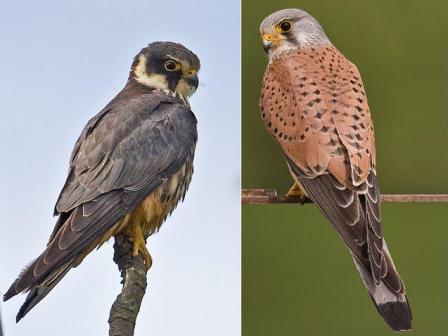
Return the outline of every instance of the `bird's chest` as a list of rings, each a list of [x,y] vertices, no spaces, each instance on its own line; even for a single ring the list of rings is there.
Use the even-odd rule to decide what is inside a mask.
[[[173,175],[166,180],[147,197],[143,201],[136,211],[140,213],[138,216],[142,230],[144,236],[148,236],[159,229],[168,215],[173,211],[179,202],[184,198],[192,177],[193,172],[192,155],[191,155],[177,173]]]

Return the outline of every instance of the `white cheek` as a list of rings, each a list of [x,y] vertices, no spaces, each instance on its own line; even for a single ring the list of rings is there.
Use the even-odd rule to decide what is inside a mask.
[[[152,74],[149,76],[146,72],[146,58],[140,54],[139,61],[134,70],[135,80],[140,83],[144,85],[149,87],[158,89],[167,90],[168,88],[168,84],[165,76],[158,74]]]
[[[188,97],[192,95],[195,91],[194,87],[191,87],[193,86],[187,84],[187,82],[183,79],[181,79],[178,84],[176,88],[176,91],[183,95],[183,96]]]
[[[140,83],[149,87],[158,89],[167,90],[168,88],[168,84],[165,77],[159,74],[154,74],[150,76],[149,76],[145,74],[145,75],[138,77],[136,77],[136,80]]]
[[[308,38],[307,34],[303,33],[304,32],[300,32],[296,35],[296,39],[299,45],[304,45],[308,43]]]

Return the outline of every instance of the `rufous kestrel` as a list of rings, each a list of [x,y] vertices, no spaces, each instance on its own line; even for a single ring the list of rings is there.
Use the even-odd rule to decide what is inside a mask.
[[[364,87],[358,69],[332,44],[317,20],[303,10],[295,9],[285,9],[271,14],[261,23],[260,32],[265,50],[268,54],[269,62],[264,76],[260,101],[261,115],[267,130],[279,145],[295,183],[288,194],[300,195],[301,191],[312,200],[331,223],[350,250],[353,260],[378,311],[392,329],[398,331],[411,329],[412,312],[408,303],[404,284],[396,269],[382,234],[380,208],[380,194],[376,175],[374,130]]]

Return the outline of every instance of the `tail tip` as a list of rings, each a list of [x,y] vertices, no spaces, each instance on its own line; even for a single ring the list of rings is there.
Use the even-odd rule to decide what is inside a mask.
[[[16,323],[18,323],[23,317],[23,315],[19,312],[16,316]]]
[[[412,330],[412,313],[409,305],[407,301],[395,301],[383,303],[377,306],[379,312],[384,319],[393,331],[408,331]]]

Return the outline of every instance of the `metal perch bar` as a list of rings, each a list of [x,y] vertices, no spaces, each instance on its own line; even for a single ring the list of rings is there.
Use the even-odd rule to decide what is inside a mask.
[[[243,205],[258,204],[291,204],[293,203],[302,204],[313,203],[309,198],[306,198],[279,196],[275,189],[242,189],[241,199]],[[448,203],[448,194],[386,194],[381,196],[381,202],[384,203]]]

